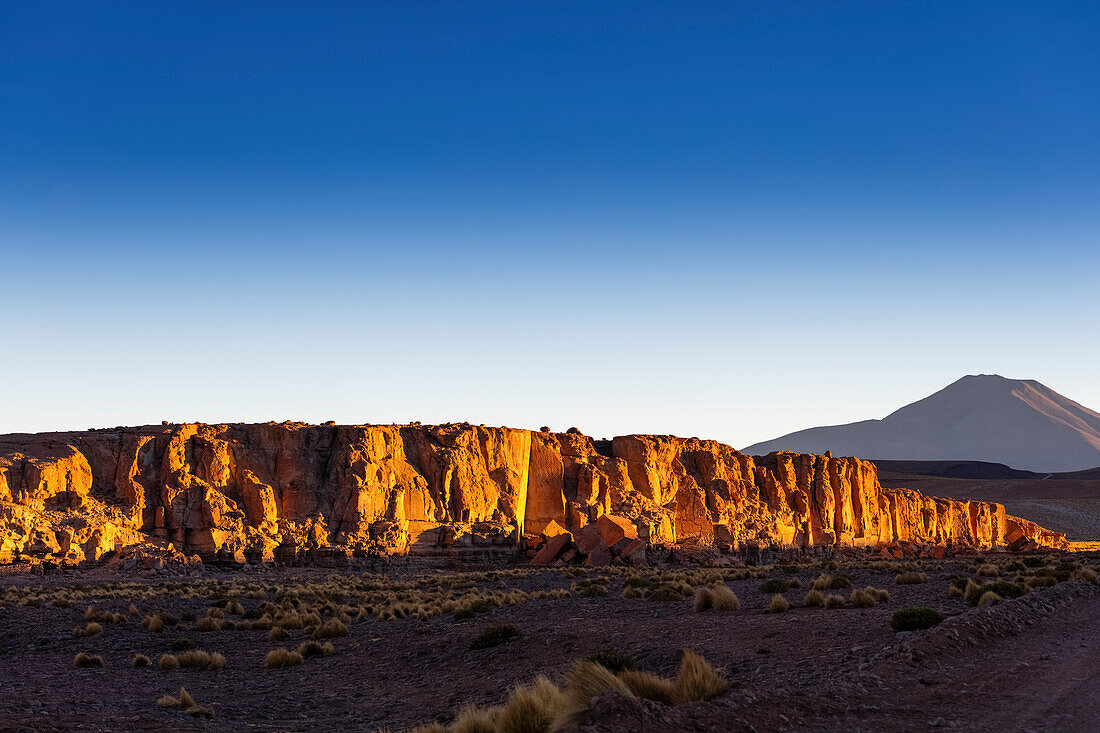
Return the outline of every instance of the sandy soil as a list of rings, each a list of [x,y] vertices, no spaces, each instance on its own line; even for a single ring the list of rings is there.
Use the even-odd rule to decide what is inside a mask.
[[[933,721],[980,730],[1004,729],[1003,722],[1046,710],[1034,729],[1052,729],[1049,714],[1065,715],[1062,731],[1098,717],[1080,694],[1100,692],[1091,662],[1100,648],[1100,603],[1092,586],[1080,580],[1033,592],[1028,598],[1085,585],[1089,594],[1036,619],[1037,625],[1021,634],[966,648],[951,646],[914,663],[897,646],[905,640],[888,626],[892,613],[903,606],[930,605],[962,618],[977,614],[960,599],[948,597],[948,578],[968,573],[955,562],[941,562],[926,570],[932,581],[917,585],[895,585],[894,570],[858,569],[849,571],[855,585],[887,588],[893,599],[872,609],[803,608],[801,599],[820,570],[808,568],[774,577],[799,578],[805,587],[785,593],[793,608],[783,615],[765,612],[772,595],[761,592],[759,578],[729,582],[744,604],[741,612],[694,614],[691,601],[661,602],[624,598],[621,576],[610,579],[608,596],[539,599],[497,607],[470,620],[457,621],[450,615],[427,619],[368,620],[351,624],[349,636],[333,640],[337,654],[288,669],[265,670],[263,658],[272,647],[294,647],[308,636],[296,630],[286,642],[270,642],[265,630],[197,632],[192,622],[158,633],[143,629],[138,616],[89,638],[73,638],[72,628],[83,623],[87,600],[68,608],[8,604],[0,614],[0,730],[225,730],[292,731],[400,729],[431,720],[448,722],[463,705],[502,703],[510,686],[542,674],[557,677],[577,658],[609,645],[633,654],[642,669],[673,676],[682,649],[693,648],[727,671],[734,690],[719,702],[670,708],[647,702],[641,709],[601,710],[625,701],[598,701],[596,711],[607,718],[597,730],[789,730],[924,729]],[[227,668],[217,671],[137,669],[130,662],[139,651],[155,660],[180,636],[226,656]],[[182,686],[215,712],[214,720],[197,720],[155,707],[155,699]],[[523,578],[486,578],[482,588],[567,589],[576,579],[545,570]],[[169,596],[135,601],[142,615],[157,611],[204,616],[210,600]],[[67,587],[83,584],[90,595],[106,591],[87,577],[13,577],[0,580],[0,588],[34,586]],[[499,621],[511,622],[522,632],[519,639],[491,649],[470,650],[470,643],[488,624]],[[322,579],[324,574],[272,571],[244,577],[207,572],[207,576],[247,582],[286,583]],[[103,655],[104,668],[75,669],[72,658],[80,651]],[[91,599],[97,609],[126,613],[130,599]],[[264,601],[241,598],[246,610]],[[440,573],[423,573],[403,580],[438,577]]]

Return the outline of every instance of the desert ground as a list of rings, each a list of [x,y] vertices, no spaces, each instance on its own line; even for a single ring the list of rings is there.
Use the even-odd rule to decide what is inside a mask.
[[[728,558],[711,568],[672,555],[659,558],[651,567],[563,568],[431,566],[404,560],[375,573],[258,567],[244,570],[194,569],[191,575],[157,579],[59,570],[42,576],[11,565],[0,579],[0,729],[23,731],[98,730],[249,730],[254,731],[389,730],[459,731],[541,729],[600,731],[839,730],[1095,730],[1100,680],[1094,665],[1100,650],[1100,554],[992,554],[945,560],[888,561],[869,554],[850,553],[748,566]],[[552,682],[548,711],[528,710],[518,717],[510,691],[543,675]],[[678,676],[685,649],[706,659],[704,686]],[[913,607],[932,611],[901,613],[917,630],[894,630],[895,613]],[[195,703],[163,708],[183,686]],[[623,669],[661,676],[658,681]]]

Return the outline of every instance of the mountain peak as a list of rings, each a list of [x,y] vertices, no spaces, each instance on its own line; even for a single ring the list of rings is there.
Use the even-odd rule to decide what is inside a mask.
[[[882,419],[803,430],[745,448],[745,453],[760,454],[777,450],[854,455],[873,459],[914,460],[970,460],[1000,463],[1019,469],[1050,472],[1082,470],[1100,465],[1100,413],[1090,410],[1033,379],[1012,379],[994,374],[966,375],[935,393],[901,408]]]

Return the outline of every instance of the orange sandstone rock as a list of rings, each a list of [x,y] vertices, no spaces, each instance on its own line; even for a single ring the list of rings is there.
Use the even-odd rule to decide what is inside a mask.
[[[245,425],[165,425],[66,433],[0,436],[0,563],[29,555],[65,561],[96,560],[116,548],[156,539],[208,560],[293,560],[311,552],[347,555],[441,552],[518,546],[523,536],[578,534],[578,552],[643,555],[646,544],[698,542],[728,549],[748,546],[882,546],[901,541],[918,543],[930,553],[1008,546],[1066,547],[1064,536],[1005,513],[1002,504],[926,497],[915,491],[881,488],[873,463],[857,459],[781,452],[753,458],[715,441],[633,434],[599,442],[577,432],[557,433],[456,424],[439,425],[319,426],[288,422]],[[579,547],[594,536],[599,542]]]

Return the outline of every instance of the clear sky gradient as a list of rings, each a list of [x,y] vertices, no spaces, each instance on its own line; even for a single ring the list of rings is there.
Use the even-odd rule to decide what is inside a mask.
[[[668,3],[171,3],[6,3],[0,6],[0,432],[75,429],[161,421],[449,421],[581,429],[596,436],[648,431],[710,437],[741,446],[804,427],[881,416],[970,372],[1036,379],[1095,410],[1100,404],[1100,11],[1097,3],[934,2]]]

